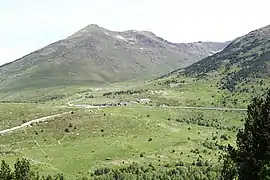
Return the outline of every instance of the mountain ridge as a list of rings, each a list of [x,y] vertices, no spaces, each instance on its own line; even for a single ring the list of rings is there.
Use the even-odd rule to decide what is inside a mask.
[[[20,88],[31,86],[52,86],[60,84],[85,83],[112,83],[135,79],[137,80],[150,79],[156,76],[168,73],[178,67],[184,67],[208,55],[211,51],[215,52],[225,47],[229,42],[217,43],[211,46],[209,42],[198,43],[188,48],[183,47],[183,44],[171,43],[158,36],[151,32],[145,31],[128,30],[120,32],[108,30],[97,25],[88,25],[65,39],[59,40],[18,59],[0,66],[0,82],[2,87],[7,86]],[[43,83],[38,83],[39,80]]]
[[[181,74],[187,76],[191,76],[199,78],[221,78],[219,81],[219,85],[222,89],[226,89],[232,91],[239,90],[243,86],[249,82],[253,82],[256,83],[269,78],[270,74],[270,25],[254,30],[243,36],[237,38],[229,44],[221,51],[211,56],[205,58],[187,67],[176,70],[168,74],[161,77],[162,78],[167,77],[174,74]]]

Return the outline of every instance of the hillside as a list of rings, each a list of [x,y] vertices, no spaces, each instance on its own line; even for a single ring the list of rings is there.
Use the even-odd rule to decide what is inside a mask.
[[[256,96],[262,96],[270,86],[270,26],[267,26],[253,31],[245,35],[234,40],[223,50],[211,56],[205,58],[185,68],[178,69],[158,78],[150,82],[147,88],[157,91],[163,90],[163,96],[158,95],[151,95],[152,99],[156,98],[159,104],[165,104],[175,106],[180,105],[184,106],[215,107],[246,108],[249,102]]]
[[[242,86],[241,82],[242,83],[246,83],[252,80],[260,80],[269,77],[270,73],[270,25],[253,31],[242,37],[238,38],[227,46],[224,50],[220,52],[206,58],[184,69],[184,74],[191,76],[204,76],[208,75],[213,76],[220,76],[221,78],[220,84],[222,88],[229,89],[227,90],[234,91],[237,87],[237,85]]]
[[[40,88],[62,85],[83,84],[100,84],[118,82],[132,80],[145,80],[165,74],[175,69],[185,67],[207,56],[219,51],[225,47],[228,43],[202,42],[183,44],[171,43],[157,36],[153,32],[132,30],[121,32],[111,31],[95,25],[89,25],[65,39],[58,41],[38,50],[10,63],[0,66],[0,87],[3,91],[16,90],[29,87]]]
[[[170,81],[176,80],[180,78],[190,77],[202,79],[204,78],[213,80],[214,79],[218,81],[218,87],[222,89],[226,89],[230,91],[240,91],[238,92],[249,91],[245,88],[241,88],[245,86],[262,85],[266,85],[264,81],[269,79],[270,71],[270,25],[265,27],[255,30],[243,36],[238,38],[233,41],[221,51],[211,56],[209,56],[185,68],[181,68],[158,78],[159,79],[171,79]]]

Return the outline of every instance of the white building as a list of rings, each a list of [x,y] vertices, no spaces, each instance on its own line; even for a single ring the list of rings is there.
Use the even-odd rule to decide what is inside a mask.
[[[142,104],[146,104],[151,102],[151,100],[149,99],[137,99],[137,102]]]

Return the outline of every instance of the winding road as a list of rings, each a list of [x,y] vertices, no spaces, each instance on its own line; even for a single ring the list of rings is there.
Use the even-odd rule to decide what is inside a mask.
[[[203,110],[209,110],[224,111],[247,111],[247,109],[235,108],[231,108],[215,107],[196,107],[180,106],[162,106],[160,107],[168,108],[183,109],[188,109]]]
[[[247,111],[247,109],[243,108],[234,108],[216,107],[198,107],[180,106],[167,106],[163,105],[165,106],[157,106],[160,107],[166,108],[183,109],[187,109],[204,110],[209,110],[226,111]],[[84,108],[103,108],[110,107],[114,107],[116,106],[102,105],[96,105],[82,104],[78,104],[74,105],[73,102],[77,102],[84,99],[85,98],[81,98],[76,100],[66,103],[66,104],[71,107]],[[136,108],[145,108],[157,107],[155,106],[141,106],[139,107]],[[131,101],[130,104],[133,103],[133,104],[137,102]],[[133,107],[135,108],[137,107]]]
[[[13,127],[8,129],[2,130],[0,130],[0,135],[8,133],[13,131],[19,129],[26,127],[31,126],[32,123],[35,123],[44,122],[54,118],[65,114],[69,113],[71,112],[67,112],[59,114],[53,115],[52,115],[36,119],[29,121],[18,126]],[[205,110],[227,111],[247,111],[247,109],[236,108],[232,108],[214,107],[197,107],[179,106],[158,106],[161,108],[183,109]],[[82,104],[74,105],[73,102],[76,102],[84,99],[85,98],[81,98],[67,103],[66,104],[71,107],[84,108],[103,108],[114,107],[116,106],[92,105]],[[136,106],[133,108],[153,108],[153,106],[144,106],[136,107]]]
[[[32,123],[36,123],[43,122],[47,121],[56,117],[59,116],[69,113],[70,112],[66,112],[64,113],[53,115],[48,116],[32,120],[22,124],[18,126],[13,127],[8,129],[2,130],[0,131],[0,135],[8,133],[13,131],[19,129],[29,126],[31,126]]]

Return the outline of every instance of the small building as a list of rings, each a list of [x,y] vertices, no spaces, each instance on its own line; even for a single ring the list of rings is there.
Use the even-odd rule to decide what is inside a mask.
[[[129,104],[126,102],[119,102],[118,105],[121,106],[127,106]]]
[[[149,99],[144,98],[146,99],[137,99],[137,102],[142,104],[146,104],[151,102],[151,100]]]

